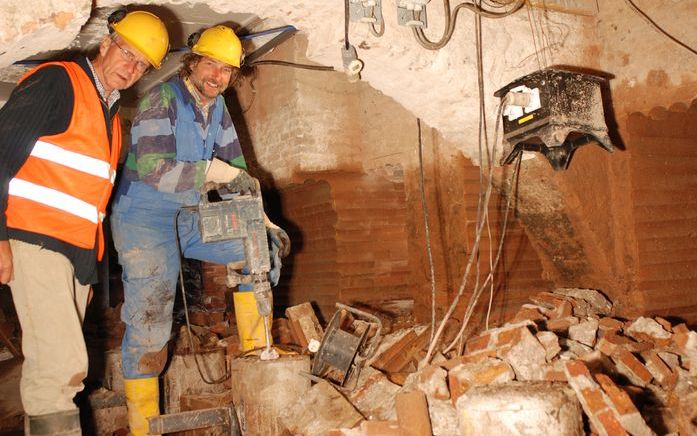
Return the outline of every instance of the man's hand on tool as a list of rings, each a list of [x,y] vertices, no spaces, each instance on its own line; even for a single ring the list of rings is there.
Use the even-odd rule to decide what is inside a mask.
[[[272,222],[264,212],[264,222],[267,232],[267,234],[271,241],[274,246],[278,247],[278,254],[280,258],[285,258],[290,252],[291,246],[291,242],[289,237],[287,233],[281,228]]]
[[[281,258],[285,258],[290,252],[291,241],[290,241],[289,237],[285,231],[279,227],[267,227],[267,233],[273,244],[278,247],[278,253]]]
[[[249,175],[246,171],[240,169],[240,173],[231,181],[224,186],[231,192],[257,193],[260,192],[260,188],[259,181],[255,178]]]
[[[239,168],[234,167],[217,158],[212,160],[210,165],[206,173],[205,186],[209,186],[209,182],[225,185],[226,189],[233,192],[258,193],[260,188],[258,180],[250,175],[245,171]]]

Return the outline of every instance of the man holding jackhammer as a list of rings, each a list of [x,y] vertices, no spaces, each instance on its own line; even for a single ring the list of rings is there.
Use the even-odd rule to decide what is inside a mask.
[[[245,171],[246,165],[237,135],[222,95],[228,86],[233,73],[240,65],[243,53],[240,41],[232,30],[225,26],[216,26],[189,37],[190,53],[184,56],[179,75],[157,86],[141,99],[133,124],[131,145],[116,197],[111,220],[114,240],[122,267],[125,299],[121,316],[126,326],[121,352],[130,429],[137,436],[147,432],[147,418],[159,414],[158,378],[167,361],[167,344],[172,329],[173,309],[181,256],[218,264],[226,264],[245,260],[242,241],[234,240],[204,243],[201,239],[196,210],[181,208],[198,205],[203,188],[210,182],[225,184],[229,190],[241,192],[258,192],[259,183]],[[289,252],[290,242],[285,232],[266,219],[267,232],[282,257]]]
[[[79,412],[72,398],[84,387],[82,380],[87,376],[88,358],[82,328],[90,287],[97,280],[97,263],[103,252],[102,223],[112,188],[121,146],[121,128],[118,116],[120,91],[132,86],[152,66],[158,69],[168,50],[168,33],[161,19],[147,12],[118,10],[109,17],[110,34],[101,40],[98,53],[94,59],[81,58],[74,62],[48,62],[37,67],[22,78],[6,104],[0,111],[0,283],[9,283],[22,331],[22,349],[24,356],[20,385],[21,398],[25,413],[25,434],[81,435]]]

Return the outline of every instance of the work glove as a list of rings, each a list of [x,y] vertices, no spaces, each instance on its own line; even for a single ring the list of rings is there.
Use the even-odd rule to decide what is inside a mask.
[[[279,227],[274,228],[268,227],[267,229],[267,233],[272,244],[278,247],[278,252],[280,257],[284,258],[290,253],[290,249],[291,243],[289,237],[285,231]]]
[[[211,162],[206,174],[204,190],[208,190],[212,184],[223,185],[228,191],[233,192],[258,193],[260,189],[258,180],[251,176],[245,171],[239,168],[234,167],[219,159],[215,158]]]
[[[264,222],[267,232],[268,237],[271,242],[278,250],[278,254],[280,258],[285,258],[290,252],[291,244],[290,239],[287,233],[281,228],[272,222],[264,212]]]
[[[251,176],[244,170],[240,170],[239,174],[231,181],[225,184],[228,191],[232,192],[249,193],[247,194],[260,193],[260,186],[259,181],[255,178]]]

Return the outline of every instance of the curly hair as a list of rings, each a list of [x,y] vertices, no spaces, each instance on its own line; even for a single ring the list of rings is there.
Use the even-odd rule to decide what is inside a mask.
[[[182,57],[182,66],[179,71],[179,77],[183,79],[187,78],[192,73],[192,69],[194,65],[198,63],[203,56],[190,52]]]

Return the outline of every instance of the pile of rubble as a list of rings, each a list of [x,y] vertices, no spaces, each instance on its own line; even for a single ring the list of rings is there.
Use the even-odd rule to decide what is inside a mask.
[[[198,356],[198,363],[181,338],[163,381],[165,414],[235,404],[243,434],[273,434],[355,436],[489,434],[640,435],[697,433],[697,334],[684,324],[673,325],[661,317],[624,320],[612,316],[612,305],[600,292],[588,289],[559,289],[534,295],[530,304],[524,304],[511,322],[485,331],[467,341],[462,356],[437,354],[429,364],[422,363],[432,335],[428,326],[400,327],[383,321],[381,336],[372,324],[350,316],[341,321],[342,328],[360,337],[366,331],[367,342],[376,345],[358,366],[345,378],[314,372],[320,342],[324,346],[330,331],[324,331],[309,302],[286,309],[286,318],[274,319],[274,341],[281,352],[281,359],[263,362],[253,353],[241,353],[232,323],[216,319],[211,327],[194,327],[198,346],[208,350]],[[230,373],[223,384],[201,383],[201,366],[209,380]],[[118,415],[125,419],[125,409],[120,402]]]
[[[401,370],[428,337],[427,332],[412,328],[391,346],[382,347],[371,364],[402,386],[395,390],[396,397],[406,392],[419,392],[425,395],[429,413],[422,420],[430,421],[431,431],[417,434],[584,434],[589,431],[601,435],[695,434],[697,430],[697,334],[684,324],[673,325],[661,317],[623,320],[611,317],[612,305],[600,292],[588,289],[558,289],[553,292],[542,292],[531,298],[532,304],[525,304],[509,324],[485,331],[467,341],[464,355],[448,359],[442,356],[410,375],[400,384]],[[370,410],[355,404],[365,416],[390,423],[394,416],[384,412],[384,404],[375,417]],[[344,430],[342,434],[400,434],[381,431],[373,432],[364,424],[361,432]],[[393,428],[403,427],[398,413]],[[411,420],[416,411],[409,411]]]

